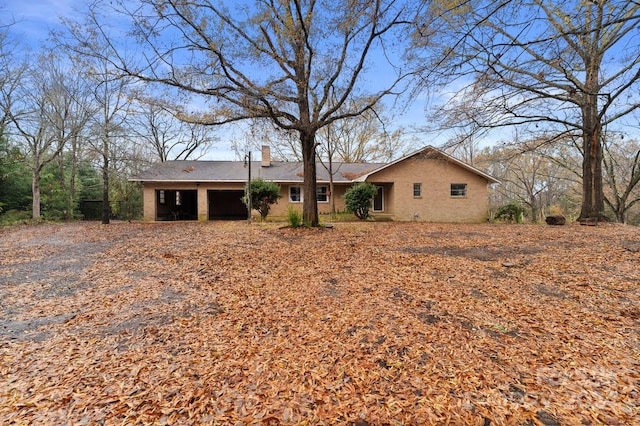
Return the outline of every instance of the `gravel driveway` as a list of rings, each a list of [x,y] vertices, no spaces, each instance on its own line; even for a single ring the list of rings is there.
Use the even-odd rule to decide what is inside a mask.
[[[65,322],[74,317],[76,313],[50,314],[37,309],[44,299],[62,298],[84,291],[92,285],[85,275],[86,271],[102,254],[105,250],[117,243],[118,239],[117,230],[110,228],[108,233],[115,232],[114,238],[96,240],[95,235],[87,234],[85,224],[56,224],[48,225],[9,228],[0,232],[0,335],[0,340],[13,339],[41,340],[47,338],[47,333],[38,331],[44,326]]]

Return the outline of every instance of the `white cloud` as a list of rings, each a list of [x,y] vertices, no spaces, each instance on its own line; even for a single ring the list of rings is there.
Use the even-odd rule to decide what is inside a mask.
[[[61,16],[68,16],[73,13],[74,7],[79,4],[77,0],[15,0],[13,1],[0,3],[0,23],[5,24],[14,23],[9,31],[22,43],[31,46],[35,48],[45,40],[51,30],[59,26]]]

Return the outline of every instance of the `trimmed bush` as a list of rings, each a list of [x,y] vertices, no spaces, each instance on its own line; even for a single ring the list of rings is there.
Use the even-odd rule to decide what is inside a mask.
[[[361,182],[363,183],[358,183],[347,189],[345,193],[345,206],[348,211],[352,213],[361,220],[366,220],[369,216],[369,211],[373,198],[377,192],[376,186],[368,182]]]
[[[271,205],[277,203],[277,200],[281,197],[280,192],[280,186],[274,182],[266,181],[260,178],[251,180],[251,203],[254,210],[258,211],[263,221],[265,220],[270,210]],[[247,199],[245,195],[244,200],[245,204],[247,203]],[[245,193],[247,193],[247,189],[245,185]]]

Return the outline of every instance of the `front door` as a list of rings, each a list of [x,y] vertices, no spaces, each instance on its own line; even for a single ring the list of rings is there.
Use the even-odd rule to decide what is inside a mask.
[[[384,210],[384,187],[382,186],[377,186],[377,191],[373,199],[373,211],[376,212],[383,212]]]

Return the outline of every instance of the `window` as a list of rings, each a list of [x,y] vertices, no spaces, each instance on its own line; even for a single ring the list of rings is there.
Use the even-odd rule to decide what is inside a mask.
[[[451,197],[465,197],[466,195],[467,184],[463,184],[455,183],[456,184],[451,184],[451,186],[450,193]]]
[[[180,191],[176,191],[176,201],[175,205],[178,206],[179,206],[183,203],[182,202]]]
[[[329,195],[328,186],[324,185],[320,186],[317,186],[316,191],[316,196],[317,202],[320,202],[325,203],[329,201]]]
[[[413,186],[413,197],[416,198],[420,198],[421,196],[421,183],[414,183]]]
[[[289,186],[289,201],[293,203],[298,203],[302,202],[304,198],[302,188],[301,186]],[[317,202],[321,202],[325,203],[329,201],[329,193],[328,186],[324,185],[318,185],[316,188],[316,198]]]
[[[166,202],[165,195],[165,191],[163,190],[159,190],[158,193],[159,203],[161,204],[165,204]]]
[[[289,201],[293,203],[297,203],[302,202],[302,194],[301,187],[299,186],[290,186],[289,189]]]

